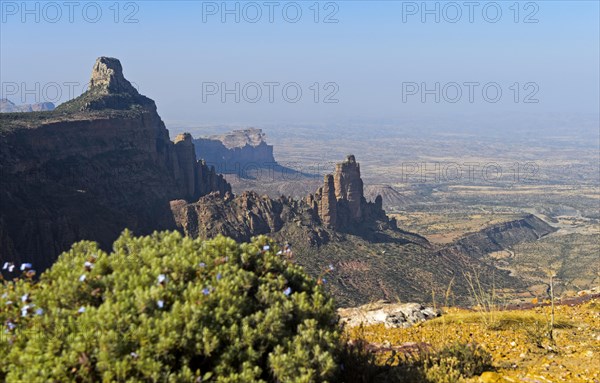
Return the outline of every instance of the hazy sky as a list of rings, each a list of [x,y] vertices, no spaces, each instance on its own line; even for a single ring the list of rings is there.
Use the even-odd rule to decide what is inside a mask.
[[[138,86],[141,93],[155,100],[162,118],[169,124],[245,124],[385,119],[441,113],[515,113],[537,115],[548,113],[599,113],[599,1],[402,2],[398,1],[279,2],[275,1],[239,2],[166,1],[108,2],[15,2],[1,0],[0,67],[2,94],[15,102],[56,101],[59,90],[65,102],[72,88],[77,95],[87,82],[95,58],[102,55],[120,58],[127,78]]]

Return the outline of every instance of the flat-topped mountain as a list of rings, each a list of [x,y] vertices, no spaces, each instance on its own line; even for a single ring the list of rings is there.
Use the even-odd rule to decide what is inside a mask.
[[[266,143],[266,134],[262,132],[262,129],[254,128],[250,128],[246,129],[241,129],[220,135],[214,135],[207,137],[207,139],[220,140],[227,149],[242,148],[246,146],[256,147]]]
[[[198,138],[193,141],[195,146],[197,157],[205,160],[208,164],[213,165],[221,172],[230,174],[235,173],[244,176],[244,170],[249,166],[263,168],[277,166],[273,153],[273,146],[266,143],[265,136],[261,129],[249,128],[250,129],[237,130],[224,134]]]
[[[138,234],[149,233],[158,229],[175,229],[175,223],[170,212],[169,201],[179,199],[193,201],[210,192],[226,193],[231,191],[230,185],[212,169],[197,159],[190,135],[181,135],[173,142],[151,99],[139,94],[123,76],[121,64],[117,59],[102,57],[96,61],[92,71],[89,90],[81,96],[58,107],[54,112],[0,114],[0,250],[0,259],[5,260],[34,263],[39,270],[48,267],[61,252],[68,249],[73,242],[83,239],[95,240],[108,247],[124,228],[129,228]]]

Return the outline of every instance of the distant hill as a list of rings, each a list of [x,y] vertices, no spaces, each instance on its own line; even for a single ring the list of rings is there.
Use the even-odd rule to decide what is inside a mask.
[[[27,104],[17,105],[5,98],[0,99],[0,113],[30,112],[51,111],[55,109],[55,105],[51,102],[46,102],[31,104]]]

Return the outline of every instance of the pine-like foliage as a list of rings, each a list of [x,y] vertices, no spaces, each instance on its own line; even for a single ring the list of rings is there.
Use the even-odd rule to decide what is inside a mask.
[[[255,238],[251,243],[241,244],[223,237],[205,241],[183,237],[178,233],[163,232],[143,237],[134,237],[126,230],[115,243],[110,254],[100,250],[96,243],[85,241],[74,244],[36,283],[25,278],[2,282],[0,294],[0,381],[17,382],[279,382],[323,382],[333,380],[336,372],[336,356],[340,346],[339,334],[334,305],[319,286],[301,268],[282,259],[273,243],[265,237]]]

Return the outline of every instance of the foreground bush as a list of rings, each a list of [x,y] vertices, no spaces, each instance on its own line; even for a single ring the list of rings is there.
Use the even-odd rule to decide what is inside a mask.
[[[267,246],[273,246],[266,237],[260,237],[248,244],[239,244],[223,237],[206,241],[184,238],[178,233],[157,233],[151,236],[136,238],[126,231],[115,243],[111,254],[101,251],[96,243],[83,241],[74,245],[35,283],[25,279],[2,283],[0,304],[0,381],[19,382],[117,381],[174,382],[214,381],[219,382],[321,382],[333,380],[336,369],[335,358],[340,344],[334,305],[318,285],[298,267],[288,263]]]

